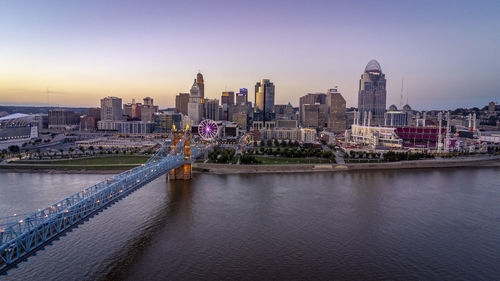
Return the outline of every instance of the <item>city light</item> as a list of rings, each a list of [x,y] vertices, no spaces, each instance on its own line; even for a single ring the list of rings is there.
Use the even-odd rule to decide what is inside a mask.
[[[0,148],[1,206],[5,216],[0,219],[0,276],[10,279],[104,279],[136,276],[140,279],[309,279],[313,280],[416,279],[498,279],[496,257],[499,228],[490,217],[498,211],[498,169],[500,158],[500,107],[498,99],[499,4],[482,0],[469,3],[413,3],[409,1],[350,3],[346,1],[295,1],[289,4],[278,1],[254,1],[179,3],[168,1],[149,3],[52,4],[36,3],[2,3],[2,25],[7,32],[2,41],[0,97]],[[66,238],[72,230],[80,234]]]

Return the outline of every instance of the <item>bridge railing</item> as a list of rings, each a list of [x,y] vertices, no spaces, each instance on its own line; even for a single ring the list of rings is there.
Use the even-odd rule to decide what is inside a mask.
[[[45,208],[32,213],[17,214],[10,216],[0,218],[0,246],[15,238],[19,235],[56,216],[61,213],[67,212],[79,202],[86,199],[93,197],[101,191],[119,183],[126,183],[128,178],[134,178],[136,174],[140,173],[145,170],[166,164],[162,162],[169,160],[164,155],[163,158],[155,160],[113,176],[105,180],[95,184],[65,198]],[[173,152],[169,146],[165,142],[157,153],[165,153],[168,149],[167,156],[173,159],[183,159],[183,151],[180,141]]]
[[[186,159],[184,153],[184,138],[172,149],[168,142],[164,142],[161,148],[144,164],[111,177],[71,195],[64,199],[36,212],[0,218],[0,274],[4,272],[12,265],[26,258],[29,254],[34,252],[47,243],[70,228],[77,225],[110,204],[165,173],[186,163],[192,163],[194,159],[200,156],[205,148],[195,145],[191,145],[191,157]]]

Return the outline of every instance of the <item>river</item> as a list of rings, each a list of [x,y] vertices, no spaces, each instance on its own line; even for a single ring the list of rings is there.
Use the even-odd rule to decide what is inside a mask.
[[[0,280],[296,280],[357,280],[364,279],[435,280],[452,279],[495,280],[500,276],[500,168],[462,168],[458,169],[439,169],[368,171],[302,174],[230,175],[196,174],[192,181],[170,183],[162,176],[101,213],[8,272],[8,276],[0,276]],[[106,175],[20,173],[0,173],[0,216],[37,210],[108,176]]]

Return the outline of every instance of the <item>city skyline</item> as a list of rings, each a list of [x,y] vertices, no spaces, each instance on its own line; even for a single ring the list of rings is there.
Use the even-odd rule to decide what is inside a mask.
[[[495,52],[499,45],[497,12],[500,5],[492,0],[479,3],[459,3],[447,1],[425,5],[383,1],[369,9],[358,9],[355,4],[321,2],[303,3],[295,1],[286,6],[271,2],[265,5],[268,17],[248,12],[263,6],[256,2],[233,5],[223,1],[210,3],[196,2],[169,4],[151,2],[144,4],[124,2],[122,6],[112,2],[45,4],[35,2],[4,2],[0,11],[0,35],[6,39],[0,47],[0,103],[5,104],[30,104],[93,107],[102,96],[119,96],[126,102],[146,96],[154,97],[161,108],[174,107],[176,94],[189,91],[193,76],[199,68],[205,77],[206,98],[218,98],[223,91],[236,91],[241,88],[252,89],[256,80],[269,79],[276,85],[276,103],[298,105],[299,97],[338,86],[349,107],[357,105],[359,74],[369,60],[376,59],[383,67],[387,80],[387,105],[399,104],[402,78],[404,80],[404,104],[409,91],[408,103],[415,109],[445,109],[480,106],[492,100],[498,100],[500,84],[498,79],[500,58]],[[257,43],[260,35],[265,37],[264,43]]]

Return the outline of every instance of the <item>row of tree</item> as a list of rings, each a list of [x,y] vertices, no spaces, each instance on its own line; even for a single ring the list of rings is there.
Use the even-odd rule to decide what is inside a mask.
[[[391,151],[384,153],[374,153],[370,152],[358,151],[351,150],[348,154],[344,152],[344,158],[349,159],[365,159],[370,160],[370,159],[389,162],[395,161],[410,160],[414,160],[434,158],[434,154],[424,153],[397,152]]]
[[[240,163],[243,164],[259,164],[262,162],[255,157],[255,156],[248,154],[244,153],[246,154],[241,155],[240,159]]]
[[[389,162],[397,161],[410,160],[414,160],[427,159],[434,158],[434,156],[435,155],[424,152],[425,153],[420,153],[400,152],[396,152],[390,151],[383,154],[383,160]]]
[[[64,158],[83,157],[110,154],[129,154],[131,155],[138,154],[142,151],[138,148],[122,149],[110,149],[106,150],[101,146],[98,147],[99,151],[96,151],[95,146],[89,146],[88,148],[82,147],[75,149],[70,147],[65,154],[64,149],[54,150],[49,148],[46,152],[42,152],[39,148],[31,150],[25,150],[24,155],[26,155],[28,159],[45,159]],[[22,158],[21,149],[18,145],[11,145],[7,149],[3,149],[0,153],[0,159],[4,159],[8,154],[10,154],[17,157]],[[150,155],[155,152],[155,148],[148,148],[140,154],[143,155]]]
[[[488,147],[488,153],[491,154],[496,155],[500,155],[500,147]]]
[[[212,151],[208,153],[208,157],[211,162],[216,163],[222,164],[231,163],[235,162],[237,160],[235,157],[235,150],[233,149],[222,149],[219,147],[214,147],[216,148]]]
[[[290,148],[286,147],[284,149],[278,148],[275,149],[271,148],[267,148],[261,147],[258,149],[248,149],[247,152],[248,154],[278,156],[293,158],[316,157],[329,158],[334,153],[330,151],[324,151],[318,148],[306,148],[294,147]]]
[[[361,151],[356,151],[352,150],[348,153],[350,154],[344,153],[344,158],[349,159],[380,159],[381,155],[381,153],[373,153]]]
[[[297,147],[299,146],[299,142],[295,140],[296,141],[290,140],[284,140],[280,141],[276,139],[270,139],[266,141],[263,141],[265,140],[260,141],[260,147],[266,147],[264,146],[270,147],[274,145],[274,146],[279,147],[277,146],[286,147]],[[255,142],[254,140],[253,145],[254,147],[258,147],[259,146],[256,140]]]
[[[262,163],[253,155],[259,155],[259,151],[261,155],[278,156],[290,158],[295,158],[316,157],[320,158],[329,159],[331,163],[335,163],[335,156],[334,152],[330,151],[322,151],[321,149],[307,148],[294,148],[296,147],[290,149],[286,147],[282,150],[279,148],[275,149],[262,147],[258,149],[250,149],[246,150],[244,154],[240,158],[240,164],[257,164]],[[235,157],[235,149],[222,149],[218,147],[211,151],[208,155],[209,160],[214,163],[234,163],[237,161],[237,157]]]

